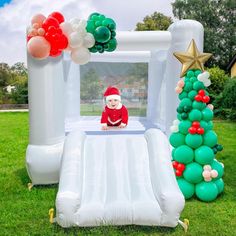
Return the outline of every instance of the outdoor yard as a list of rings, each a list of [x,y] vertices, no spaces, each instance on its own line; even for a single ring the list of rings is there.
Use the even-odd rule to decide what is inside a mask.
[[[53,207],[55,208],[55,199],[58,185],[44,186],[38,186],[29,191],[27,185],[30,181],[25,166],[25,153],[28,142],[28,113],[0,113],[0,235],[101,235],[184,235],[183,229],[178,225],[175,229],[155,227],[127,226],[121,226],[117,227],[109,226],[90,228],[78,228],[64,229],[55,224],[55,225],[50,224],[48,220],[48,210]],[[218,135],[219,143],[224,146],[223,152],[217,154],[216,158],[224,163],[225,167],[225,174],[223,178],[225,182],[225,192],[212,203],[207,203],[194,199],[187,201],[185,208],[180,219],[188,218],[190,222],[189,230],[186,235],[218,235],[222,236],[227,235],[236,235],[236,177],[235,173],[236,167],[236,123],[216,120],[214,123],[214,129]]]

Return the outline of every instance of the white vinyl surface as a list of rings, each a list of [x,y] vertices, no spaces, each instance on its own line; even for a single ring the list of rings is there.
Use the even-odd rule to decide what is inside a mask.
[[[168,140],[166,144],[166,137],[161,131],[152,129],[158,133],[159,142],[163,143],[163,147],[155,147],[160,149],[162,154],[163,162],[156,163],[151,160],[147,141],[151,137],[145,137],[145,135],[129,135],[125,134],[111,135],[86,135],[81,132],[73,132],[67,137],[65,145],[60,176],[59,190],[56,203],[57,209],[57,221],[62,227],[79,226],[94,226],[103,224],[122,225],[132,224],[143,225],[163,225],[172,227],[176,226],[181,211],[184,205],[183,197],[178,188],[172,168],[169,152]],[[167,180],[162,180],[164,184],[158,184],[165,175]],[[164,173],[160,173],[163,165],[166,165],[163,169]],[[150,173],[152,169],[156,173]]]

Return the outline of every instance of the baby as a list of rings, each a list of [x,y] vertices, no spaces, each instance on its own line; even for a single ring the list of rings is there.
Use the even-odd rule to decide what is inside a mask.
[[[114,87],[108,87],[104,94],[104,96],[106,100],[106,105],[103,112],[102,113],[101,122],[102,126],[102,130],[108,130],[110,126],[111,127],[117,126],[115,127],[123,128],[127,126],[128,122],[128,112],[127,108],[123,105],[122,106],[121,100],[120,93],[118,89]]]

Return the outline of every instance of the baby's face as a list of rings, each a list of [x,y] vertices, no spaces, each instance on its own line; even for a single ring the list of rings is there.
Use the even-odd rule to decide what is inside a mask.
[[[109,99],[107,102],[108,107],[111,109],[116,109],[120,102],[119,100],[115,99]]]

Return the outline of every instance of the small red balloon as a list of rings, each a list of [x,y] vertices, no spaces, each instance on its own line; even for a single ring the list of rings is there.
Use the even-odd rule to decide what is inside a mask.
[[[59,49],[63,49],[67,48],[68,44],[68,40],[66,36],[63,34],[62,34],[59,39],[58,45]]]
[[[204,128],[198,128],[197,131],[197,133],[201,135],[204,134]]]
[[[59,23],[60,25],[63,21],[64,23],[64,16],[59,12],[54,12],[50,14],[49,17],[54,17],[56,20],[57,18],[57,20]]]
[[[172,166],[176,169],[178,165],[178,162],[174,161],[172,162]]]
[[[188,130],[190,134],[196,134],[197,130],[198,129],[194,127],[190,127]]]
[[[198,94],[201,96],[204,96],[205,95],[205,91],[203,90],[199,90]]]
[[[57,48],[53,48],[52,46],[49,56],[54,57],[60,56],[62,52],[62,51]]]
[[[49,26],[48,29],[48,31],[47,31],[49,34],[53,34],[57,33],[57,28],[54,26]]]
[[[48,30],[50,26],[54,26],[55,28],[59,28],[59,23],[57,19],[53,17],[49,17],[45,20],[44,21],[42,25],[42,29],[43,27],[44,29],[47,33],[47,29]]]
[[[182,171],[181,171],[177,169],[175,172],[176,176],[182,176]]]
[[[177,167],[177,171],[178,170],[182,172],[185,170],[185,165],[181,163],[179,163]]]
[[[198,102],[202,101],[202,96],[198,94],[198,95],[195,96],[195,100]]]
[[[198,121],[194,121],[192,124],[193,127],[198,128],[200,127],[200,123]]]
[[[204,103],[208,103],[210,101],[210,97],[208,96],[204,96],[203,95],[202,100]]]

